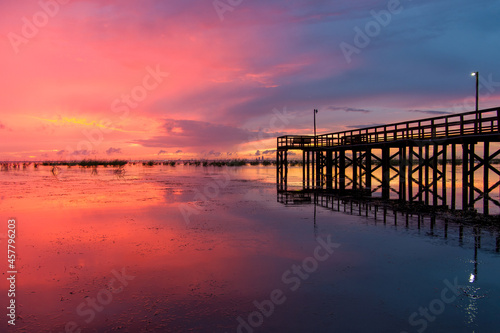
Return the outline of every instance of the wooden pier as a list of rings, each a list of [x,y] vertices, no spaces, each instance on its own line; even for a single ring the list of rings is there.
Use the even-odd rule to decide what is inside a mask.
[[[480,208],[488,216],[491,203],[500,207],[500,202],[493,195],[494,191],[500,191],[500,178],[496,180],[490,179],[490,175],[500,176],[500,172],[492,162],[500,153],[499,146],[493,143],[500,142],[500,107],[464,113],[430,118],[313,136],[301,135],[290,135],[277,138],[277,181],[278,191],[288,191],[288,150],[302,150],[302,189],[327,191],[340,194],[350,193],[369,196],[380,190],[382,199],[396,198],[402,201],[419,202],[435,206],[446,206],[450,208],[467,210]]]

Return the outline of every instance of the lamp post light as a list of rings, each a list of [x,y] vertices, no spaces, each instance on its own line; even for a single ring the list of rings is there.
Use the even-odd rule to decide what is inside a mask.
[[[476,111],[478,111],[479,101],[479,72],[474,72],[470,75],[475,76],[476,80]]]

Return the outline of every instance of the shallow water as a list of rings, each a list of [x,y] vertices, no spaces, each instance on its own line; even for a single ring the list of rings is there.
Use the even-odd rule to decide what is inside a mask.
[[[102,332],[108,331],[137,332],[405,332],[495,332],[500,323],[500,263],[498,230],[410,216],[408,220],[391,212],[374,218],[374,211],[350,214],[350,203],[339,202],[339,212],[304,201],[286,205],[277,201],[274,167],[209,168],[182,166],[126,166],[124,174],[117,174],[113,168],[99,168],[96,175],[87,169],[63,167],[56,178],[48,168],[0,172],[0,207],[3,221],[16,218],[17,274],[16,300],[18,318],[14,330],[3,320],[0,327],[5,331]],[[6,226],[0,231],[2,248],[6,244]],[[1,298],[7,300],[5,283]],[[7,275],[6,263],[1,274]]]

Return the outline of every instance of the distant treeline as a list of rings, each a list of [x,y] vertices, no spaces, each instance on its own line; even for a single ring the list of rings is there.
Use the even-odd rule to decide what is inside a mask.
[[[46,166],[69,166],[94,167],[100,166],[109,167],[107,166],[116,167],[121,167],[129,163],[127,160],[121,160],[117,159],[113,160],[107,160],[89,159],[85,159],[81,161],[64,161],[66,162],[61,161],[51,162],[42,162],[41,165]]]
[[[250,165],[254,166],[259,165],[267,166],[277,164],[273,159],[273,161],[263,160],[251,160],[251,161],[244,159],[234,159],[230,160],[215,160],[211,161],[207,160],[199,160],[177,161],[171,161],[167,162],[161,161],[156,161],[152,160],[147,162],[141,162],[144,166],[165,165],[175,166],[178,165],[202,166],[204,167],[213,166],[218,167],[227,166],[234,167]],[[132,164],[136,165],[136,162],[132,162]]]

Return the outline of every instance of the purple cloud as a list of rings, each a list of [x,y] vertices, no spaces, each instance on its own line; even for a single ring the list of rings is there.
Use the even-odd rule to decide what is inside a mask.
[[[134,141],[146,147],[206,147],[208,150],[215,147],[220,148],[227,148],[232,147],[237,144],[251,142],[256,140],[260,137],[273,137],[281,135],[283,133],[264,133],[253,131],[231,126],[200,121],[188,120],[176,120],[168,119],[164,121],[164,126],[165,135],[161,136],[156,136],[150,139]]]
[[[122,152],[121,148],[114,148],[110,147],[110,148],[106,150],[106,154],[108,155],[117,154],[122,154]]]

